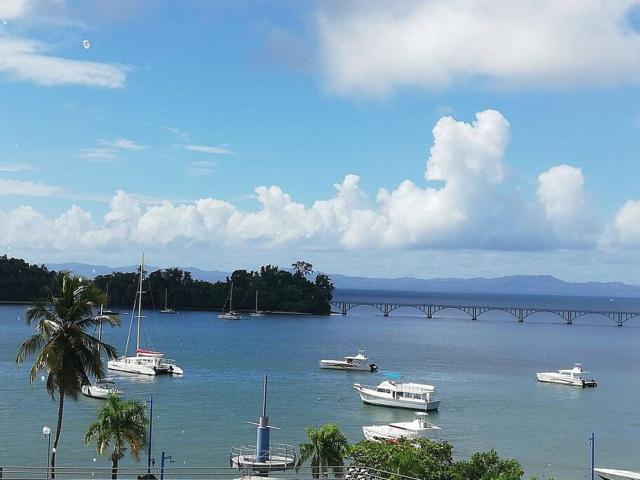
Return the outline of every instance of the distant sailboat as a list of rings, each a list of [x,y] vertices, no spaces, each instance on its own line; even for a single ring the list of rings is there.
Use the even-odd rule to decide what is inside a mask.
[[[232,320],[237,320],[241,318],[237,313],[233,311],[232,305],[233,297],[233,282],[231,282],[230,293],[228,298],[229,308],[225,313],[225,308],[227,304],[226,300],[224,305],[222,311],[218,316],[219,319]]]
[[[264,312],[258,310],[258,289],[256,289],[255,300],[255,311],[250,313],[250,316],[255,317],[260,317],[264,316]]]
[[[177,313],[174,309],[170,308],[168,308],[167,297],[167,290],[165,287],[165,298],[164,307],[161,311],[160,309],[160,313],[167,314],[175,314]]]
[[[109,288],[109,284],[107,281],[106,287],[106,291],[105,295],[106,297],[106,301],[104,306],[104,310],[102,310],[102,314],[107,315],[117,315],[120,313],[117,311],[108,309],[108,302]]]
[[[105,399],[110,395],[119,395],[121,392],[111,378],[104,378],[99,380],[93,385],[90,384],[82,385],[81,390],[84,395],[91,398]],[[98,328],[98,340],[102,341],[102,336],[103,324],[102,326],[103,317],[107,316],[101,304],[99,317],[100,321]]]

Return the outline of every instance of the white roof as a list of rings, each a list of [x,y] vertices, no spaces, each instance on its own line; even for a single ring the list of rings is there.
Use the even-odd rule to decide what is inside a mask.
[[[640,480],[640,472],[627,471],[623,470],[610,469],[598,468],[594,468],[594,471],[597,475],[606,480],[624,480],[626,479],[631,480]]]
[[[559,373],[580,374],[585,374],[590,373],[590,372],[583,370],[581,364],[577,364],[571,369],[563,369],[559,370]]]
[[[435,392],[435,386],[426,384],[410,383],[403,383],[391,380],[386,380],[378,385],[378,388],[383,388],[388,389],[394,391],[409,392],[418,393],[431,393]]]
[[[345,356],[344,359],[361,360],[367,360],[364,350],[359,350],[357,354],[355,355],[349,356]]]

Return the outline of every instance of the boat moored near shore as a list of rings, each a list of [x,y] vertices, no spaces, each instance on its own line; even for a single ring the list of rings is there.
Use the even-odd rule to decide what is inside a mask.
[[[431,395],[435,392],[435,386],[431,385],[414,383],[403,383],[392,380],[385,380],[376,387],[364,385],[357,383],[352,386],[359,394],[362,400],[366,404],[390,407],[403,408],[422,411],[437,411],[439,407],[440,401],[431,399]]]
[[[105,379],[98,380],[95,385],[83,385],[81,388],[82,394],[86,396],[92,398],[102,399],[106,399],[110,395],[119,395],[122,393],[117,387],[113,380],[109,378],[103,378]]]
[[[437,430],[441,430],[441,428],[428,422],[426,419],[428,415],[426,412],[416,412],[414,415],[414,420],[409,422],[397,422],[384,425],[362,426],[363,434],[366,440],[375,441],[397,440],[403,438],[410,439],[414,439],[423,437],[430,432]]]

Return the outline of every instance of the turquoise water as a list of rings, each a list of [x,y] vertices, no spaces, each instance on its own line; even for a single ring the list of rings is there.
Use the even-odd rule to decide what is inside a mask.
[[[260,412],[262,375],[267,371],[270,377],[269,412],[271,423],[284,429],[273,433],[273,441],[296,444],[304,440],[304,427],[331,422],[339,424],[352,442],[361,440],[361,425],[411,419],[411,412],[363,405],[351,387],[352,382],[378,383],[386,372],[399,372],[405,380],[436,384],[441,411],[431,416],[431,421],[443,428],[437,437],[453,442],[458,457],[495,447],[502,455],[519,459],[529,475],[571,479],[588,478],[589,450],[586,442],[591,431],[596,432],[598,465],[639,470],[640,418],[638,414],[640,351],[640,319],[618,328],[610,321],[590,316],[569,327],[558,318],[542,314],[521,325],[504,313],[488,313],[474,323],[459,312],[449,311],[429,321],[415,311],[401,308],[386,319],[373,309],[358,308],[345,317],[275,316],[229,321],[218,320],[214,313],[198,312],[164,315],[147,312],[146,342],[178,360],[186,373],[183,378],[114,375],[126,398],[142,400],[154,396],[154,455],[166,450],[180,465],[227,466],[229,447],[255,441],[255,429],[245,421],[256,420]],[[17,344],[31,332],[23,323],[23,306],[0,306],[2,333],[0,340],[0,464],[40,465],[46,461],[46,442],[41,435],[42,425],[55,425],[56,403],[48,397],[41,381],[28,385],[28,368],[13,365]],[[68,403],[58,458],[60,465],[108,465],[107,460],[82,444],[83,433],[102,403],[84,397]],[[598,381],[598,388],[585,390],[536,383],[534,372],[568,367],[580,360]],[[362,347],[381,368],[380,374],[320,371],[317,361],[322,358],[337,358],[354,352]],[[615,299],[561,299],[552,297],[506,298],[485,297],[485,303],[507,302],[582,305],[586,308],[637,308],[638,301]],[[105,338],[122,350],[126,336],[126,328],[107,331]],[[438,301],[455,301],[452,296],[441,296]],[[479,298],[458,298],[463,304]],[[408,303],[417,300],[405,294]]]

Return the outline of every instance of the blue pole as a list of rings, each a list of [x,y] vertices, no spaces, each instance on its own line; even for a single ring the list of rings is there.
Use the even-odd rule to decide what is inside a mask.
[[[153,397],[151,396],[147,403],[150,405],[149,412],[149,423],[148,446],[148,464],[147,473],[150,474],[152,457],[151,458],[152,452],[152,435],[153,413]]]
[[[591,445],[591,480],[594,480],[594,476],[595,456],[595,434],[591,433],[590,443]]]

